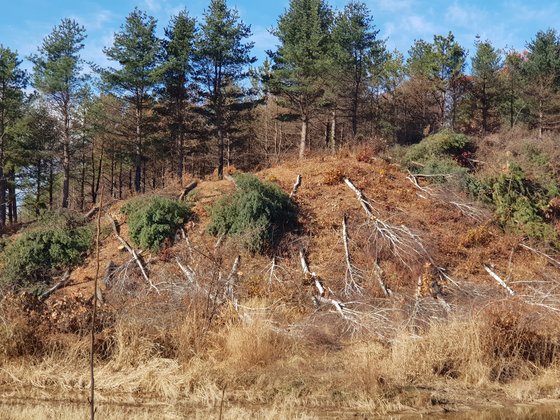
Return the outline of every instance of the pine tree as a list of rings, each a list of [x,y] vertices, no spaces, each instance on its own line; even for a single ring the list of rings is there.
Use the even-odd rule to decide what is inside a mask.
[[[438,111],[438,119],[437,124],[440,128],[444,126],[454,127],[458,98],[454,90],[460,86],[457,82],[463,75],[466,58],[466,51],[456,42],[453,34],[449,32],[447,36],[435,35],[433,43],[428,43],[422,40],[417,40],[409,52],[408,66],[411,76],[424,78],[429,83],[431,94],[435,95]]]
[[[106,56],[119,64],[119,68],[100,69],[102,78],[112,92],[130,104],[134,111],[134,133],[131,133],[135,140],[134,149],[134,187],[136,192],[141,192],[142,172],[142,166],[144,159],[143,143],[147,134],[147,111],[151,104],[150,100],[154,89],[160,80],[159,66],[161,58],[161,42],[156,35],[156,19],[135,8],[127,17],[121,31],[115,34],[112,46],[103,50]]]
[[[34,85],[46,98],[62,118],[62,163],[64,175],[63,182],[62,207],[67,208],[69,204],[70,182],[71,151],[74,128],[74,113],[80,101],[82,89],[86,80],[82,72],[83,68],[83,61],[80,56],[80,52],[84,47],[84,41],[86,37],[85,28],[72,19],[64,18],[44,40],[36,55],[30,57],[34,65]]]
[[[165,59],[162,69],[164,77],[164,89],[163,93],[165,104],[165,109],[168,115],[171,137],[175,141],[177,156],[176,174],[181,183],[183,178],[185,154],[185,141],[188,128],[188,112],[193,94],[192,82],[193,74],[192,64],[194,52],[195,30],[196,20],[188,16],[187,11],[182,11],[171,19],[169,26],[165,29],[166,39],[164,43]]]
[[[482,128],[484,132],[488,132],[491,128],[490,120],[492,116],[491,111],[496,108],[500,93],[501,88],[500,83],[499,72],[502,67],[502,62],[500,52],[494,48],[490,41],[479,42],[479,40],[476,44],[476,51],[472,61],[472,74],[474,77],[474,83],[472,92],[477,104],[477,108],[480,108],[482,121]]]
[[[551,129],[559,127],[558,117],[560,113],[560,38],[555,30],[551,29],[545,32],[540,31],[532,41],[527,44],[528,53],[526,62],[522,65],[522,71],[525,81],[525,87],[530,105],[530,109],[538,131],[538,136],[541,140],[544,129]]]
[[[366,5],[352,0],[336,18],[332,34],[333,40],[334,58],[333,63],[337,69],[336,74],[338,95],[342,97],[349,104],[347,110],[351,118],[352,136],[356,136],[358,132],[358,118],[360,105],[368,77],[381,66],[384,50],[383,42],[377,39],[379,31],[375,29],[372,16]],[[335,134],[333,128],[331,135]]]
[[[7,154],[7,149],[13,140],[11,131],[21,116],[22,112],[23,91],[27,84],[27,74],[19,67],[22,61],[17,58],[17,53],[0,44],[0,230],[6,223],[6,208],[12,204],[7,202],[6,196],[7,188],[7,175],[5,169]]]
[[[505,90],[505,101],[502,105],[502,113],[509,121],[510,128],[513,128],[519,116],[526,107],[523,97],[522,92],[523,83],[521,71],[524,59],[523,54],[513,50],[510,50],[505,57],[503,70],[500,78]]]
[[[218,178],[223,179],[224,161],[224,148],[229,129],[227,121],[224,117],[228,103],[228,87],[235,84],[239,88],[239,83],[249,76],[247,67],[257,60],[250,55],[254,43],[245,41],[251,34],[250,26],[244,24],[240,19],[237,11],[229,8],[224,0],[212,0],[208,8],[205,12],[202,26],[196,42],[196,79],[203,94],[205,111],[216,137],[218,148]],[[230,90],[230,92],[237,92],[237,90]]]
[[[323,0],[291,0],[289,8],[279,19],[277,26],[272,33],[281,41],[278,49],[274,52],[268,52],[274,62],[271,75],[267,82],[272,93],[284,99],[286,105],[299,115],[302,124],[301,131],[299,153],[300,159],[304,157],[308,134],[308,128],[310,120],[320,104],[328,87],[328,76],[332,61],[331,49],[332,45],[330,33],[333,18],[331,10]]]

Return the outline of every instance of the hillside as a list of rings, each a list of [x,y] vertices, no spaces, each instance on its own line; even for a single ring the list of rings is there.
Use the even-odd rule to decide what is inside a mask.
[[[110,418],[112,404],[164,404],[170,417],[206,412],[215,414],[225,398],[226,418],[241,418],[247,414],[268,418],[301,415],[345,416],[417,411],[434,413],[560,396],[557,371],[559,340],[558,261],[524,238],[504,232],[493,220],[491,211],[469,201],[466,196],[437,187],[378,157],[362,151],[289,162],[257,173],[258,178],[277,184],[288,194],[299,174],[303,180],[292,198],[297,206],[298,224],[289,228],[276,247],[260,255],[248,253],[238,246],[239,237],[219,239],[208,234],[209,208],[220,197],[235,190],[233,181],[200,180],[188,197],[193,215],[171,245],[158,253],[141,252],[151,287],[106,221],[105,214],[118,221],[121,236],[130,243],[126,219],[120,211],[122,201],[105,205],[100,250],[101,298],[96,349],[99,399]],[[88,385],[87,372],[88,332],[97,259],[91,254],[84,264],[71,272],[69,283],[42,302],[28,295],[9,297],[3,304],[4,343],[0,385],[5,391],[2,403],[11,404],[24,397],[55,399],[63,392],[83,401]],[[169,186],[157,195],[178,198],[181,188]],[[371,217],[345,179],[361,190]],[[343,218],[347,220],[348,248],[343,237]],[[310,270],[303,268],[302,255]]]

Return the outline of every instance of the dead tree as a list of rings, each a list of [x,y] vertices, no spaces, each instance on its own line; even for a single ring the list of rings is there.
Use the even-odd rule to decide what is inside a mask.
[[[409,262],[425,259],[431,259],[418,235],[414,234],[409,228],[403,225],[398,226],[381,219],[380,217],[376,215],[377,212],[362,191],[357,188],[348,178],[344,178],[344,182],[355,194],[363,209],[372,225],[372,230],[375,237],[381,238],[389,247],[394,256],[404,265],[408,268],[412,269]]]
[[[111,223],[115,236],[121,243],[124,247],[132,256],[134,260],[138,266],[144,279],[148,282],[149,286],[155,290],[159,294],[159,290],[153,283],[149,277],[144,267],[140,258],[136,252],[128,243],[125,239],[120,236],[118,228],[115,220],[108,214],[107,217]]]
[[[506,284],[504,280],[499,277],[489,266],[485,265],[484,266],[484,267],[487,273],[501,286],[505,289],[510,296],[514,296],[515,292]]]
[[[327,304],[332,305],[339,314],[344,318],[347,318],[343,311],[345,305],[341,302],[335,299],[329,298],[327,294],[327,290],[319,277],[316,273],[310,271],[306,260],[303,251],[300,251],[300,262],[305,276],[311,279],[314,285],[317,290],[317,293],[313,295],[313,299],[317,307],[323,304]]]
[[[363,289],[358,283],[358,279],[361,278],[360,270],[356,268],[353,264],[352,258],[349,245],[349,239],[347,221],[347,217],[348,216],[344,215],[342,221],[342,234],[345,253],[346,270],[345,275],[345,286],[344,290],[346,294],[353,292],[362,293]]]

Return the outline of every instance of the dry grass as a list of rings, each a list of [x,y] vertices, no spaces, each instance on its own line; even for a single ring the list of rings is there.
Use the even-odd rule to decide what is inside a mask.
[[[506,400],[520,401],[560,397],[558,374],[558,356],[554,347],[560,337],[559,320],[548,323],[541,332],[528,331],[524,319],[530,312],[523,313],[523,308],[494,304],[480,314],[456,316],[431,322],[427,327],[399,327],[390,341],[377,340],[365,333],[343,339],[343,324],[328,324],[322,331],[281,325],[273,319],[281,317],[286,307],[275,307],[270,301],[254,299],[246,302],[244,316],[233,316],[231,307],[224,307],[218,321],[208,331],[204,313],[194,306],[188,306],[175,330],[166,336],[156,328],[120,320],[105,341],[109,343],[97,362],[96,383],[101,407],[110,419],[128,411],[133,418],[147,418],[133,407],[118,407],[110,404],[145,402],[147,410],[164,414],[164,418],[175,418],[177,405],[185,404],[192,413],[209,413],[225,401],[227,418],[240,418],[248,413],[257,418],[278,418],[301,415],[304,406],[311,414],[327,410],[380,414],[408,409],[433,410],[433,395],[446,394],[445,406],[462,403],[464,390],[469,389],[469,394],[492,393],[495,402]],[[45,353],[40,358],[27,355],[4,357],[0,374],[0,387],[11,389],[10,396],[14,399],[30,396],[30,389],[52,398],[62,394],[82,402],[88,387],[87,352],[83,351],[84,344],[78,341]],[[58,407],[42,414],[44,418],[63,418],[81,413],[84,407]],[[13,419],[33,416],[35,407],[14,407]],[[155,400],[166,405],[151,407]],[[521,314],[511,319],[512,313]]]
[[[377,151],[355,148],[359,159],[346,156],[317,158],[310,163],[287,165],[264,172],[289,191],[297,174],[302,174],[304,183],[296,195],[303,230],[286,237],[273,265],[270,258],[245,254],[230,240],[215,248],[215,238],[207,236],[203,208],[232,185],[227,182],[201,182],[198,219],[188,226],[189,245],[183,240],[159,256],[145,256],[150,275],[163,292],[159,297],[141,288],[146,286],[110,237],[101,254],[124,267],[112,289],[105,291],[107,321],[97,335],[96,384],[101,418],[215,418],[223,401],[224,418],[289,418],[344,417],[350,413],[362,416],[407,411],[435,412],[477,404],[483,399],[487,404],[560,397],[560,323],[556,268],[540,257],[518,247],[518,238],[507,237],[495,225],[476,223],[452,209],[420,198],[400,170],[376,158]],[[52,319],[52,310],[42,307],[33,309],[9,299],[0,304],[0,389],[7,390],[2,408],[6,418],[77,418],[87,413],[86,392],[89,388],[87,342],[79,330]],[[428,293],[417,296],[417,280],[424,264],[407,271],[391,253],[375,244],[364,225],[366,218],[354,194],[338,182],[347,175],[367,194],[382,217],[418,232],[433,262]],[[323,281],[328,298],[343,301],[344,309],[338,313],[332,305],[314,306],[311,296],[317,293],[315,285],[305,281],[297,256],[305,248],[310,267]],[[352,262],[360,272],[360,292],[344,294],[345,263],[340,221],[348,214]],[[482,268],[492,262],[519,295],[509,299]],[[230,297],[224,298],[224,291],[235,256],[243,254]],[[187,282],[175,259],[194,270],[197,285]],[[52,400],[44,411],[32,404],[21,406],[22,399]],[[87,325],[87,303],[84,297],[82,316],[70,317],[74,325]],[[394,293],[390,299],[382,294],[375,276],[380,275]],[[433,298],[436,286],[448,306]],[[76,401],[76,405],[58,404],[55,399]],[[67,288],[62,297],[75,295],[75,289]],[[89,265],[78,273],[90,273]],[[442,278],[440,266],[450,278]],[[81,292],[91,285],[79,285]]]

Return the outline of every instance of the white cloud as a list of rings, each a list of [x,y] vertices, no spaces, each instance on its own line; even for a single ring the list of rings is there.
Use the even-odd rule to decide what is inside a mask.
[[[410,15],[405,17],[403,22],[404,26],[401,26],[401,30],[409,31],[411,34],[415,34],[423,36],[430,36],[436,33],[436,29],[435,25],[427,20],[424,16],[418,15]]]
[[[376,0],[374,3],[374,7],[380,10],[390,12],[400,12],[411,9],[414,3],[414,0]]]
[[[253,33],[251,37],[250,36],[250,41],[255,42],[255,49],[264,51],[270,49],[274,49],[278,42],[277,38],[269,32],[269,30],[265,28],[257,26],[253,28]]]
[[[148,11],[149,11],[153,13],[160,11],[162,8],[162,3],[166,3],[160,0],[144,0],[144,4]]]
[[[445,19],[453,26],[459,25],[465,27],[479,26],[479,22],[485,18],[483,12],[474,8],[466,7],[455,3],[448,7],[445,13]]]

